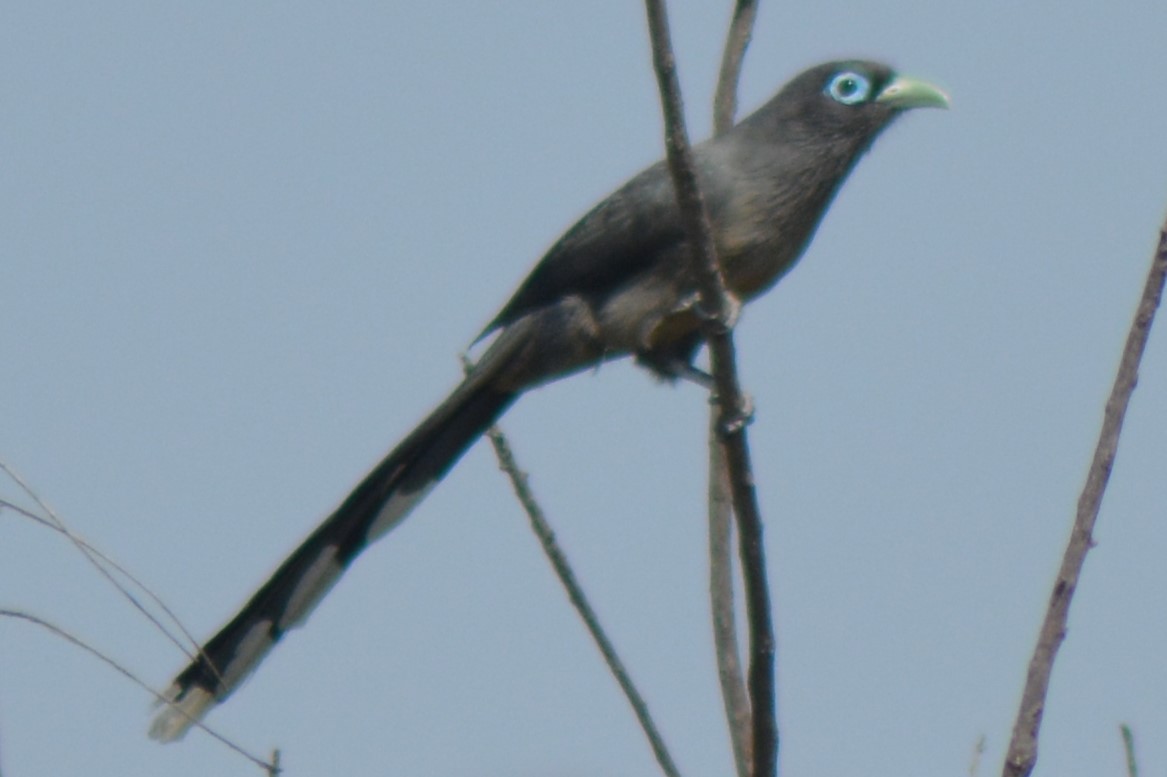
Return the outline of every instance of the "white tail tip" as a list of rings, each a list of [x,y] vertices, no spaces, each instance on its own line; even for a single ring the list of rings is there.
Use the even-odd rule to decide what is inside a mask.
[[[214,696],[205,689],[197,687],[191,688],[183,699],[174,701],[181,689],[178,685],[172,685],[165,694],[163,703],[165,707],[155,716],[148,735],[153,739],[165,743],[181,740],[189,730],[197,724],[215,702]]]

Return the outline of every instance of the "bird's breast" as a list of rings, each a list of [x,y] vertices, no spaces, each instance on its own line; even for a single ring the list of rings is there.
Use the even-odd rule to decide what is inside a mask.
[[[769,289],[794,266],[812,237],[830,196],[829,191],[820,191],[818,186],[810,185],[805,187],[743,188],[735,192],[726,209],[715,222],[718,251],[727,285],[740,298],[749,299]]]

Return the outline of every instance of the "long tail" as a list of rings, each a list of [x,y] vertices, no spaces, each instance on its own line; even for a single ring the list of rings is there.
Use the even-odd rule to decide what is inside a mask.
[[[509,407],[519,394],[494,388],[486,370],[478,369],[365,477],[341,505],[294,551],[236,615],[202,649],[197,659],[178,675],[165,694],[170,703],[158,713],[151,726],[150,737],[164,742],[179,739],[215,704],[224,701],[258,665],[288,629],[299,626],[356,557],[366,547],[399,523],[493,422]]]

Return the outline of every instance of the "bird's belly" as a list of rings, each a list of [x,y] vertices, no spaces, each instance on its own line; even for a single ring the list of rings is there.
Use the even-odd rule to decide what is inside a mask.
[[[690,309],[692,290],[687,288],[681,272],[666,276],[662,273],[650,273],[608,297],[598,311],[602,339],[609,355],[628,353],[642,353],[685,338],[699,326],[699,322]]]

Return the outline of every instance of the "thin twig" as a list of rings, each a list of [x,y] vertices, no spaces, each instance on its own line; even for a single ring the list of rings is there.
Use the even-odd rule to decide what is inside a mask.
[[[63,535],[78,549],[90,564],[150,622],[192,662],[197,654],[201,654],[201,647],[170,607],[153,591],[122,565],[67,527],[62,519],[39,495],[23,477],[4,461],[0,459],[0,469],[44,512],[43,516],[5,499],[0,499],[0,509],[6,508]],[[158,703],[174,706],[173,701],[158,693],[100,652],[64,631],[34,616],[14,611],[5,611],[0,613],[37,623],[92,653],[150,692]],[[176,627],[195,650],[191,650],[120,581],[114,576],[115,572],[146,595]],[[197,726],[230,748],[259,764],[269,766],[217,732],[198,721],[192,720]]]
[[[746,437],[747,410],[737,376],[731,325],[737,304],[727,293],[715,252],[710,221],[699,190],[685,126],[674,57],[669,38],[667,15],[662,0],[646,0],[647,16],[666,129],[666,152],[700,293],[699,309],[707,315],[702,329],[709,346],[720,411],[719,423],[729,469],[731,488],[738,523],[747,614],[750,622],[750,655],[749,686],[752,715],[753,774],[757,777],[771,777],[776,773],[778,738],[775,707],[774,641],[760,517]]]
[[[7,617],[32,623],[45,629],[95,657],[150,694],[160,703],[167,703],[166,697],[156,691],[121,664],[67,631],[37,616],[18,610],[0,609],[0,617]],[[252,754],[214,730],[195,720],[195,724],[220,742],[266,771],[273,774],[279,772],[277,767]]]
[[[198,642],[164,601],[155,593],[124,567],[67,527],[64,522],[32,488],[23,477],[4,461],[0,459],[0,468],[44,513],[44,517],[7,500],[0,499],[0,509],[7,508],[63,535],[76,547],[93,567],[170,641],[189,659],[193,661],[200,650]],[[174,635],[166,625],[143,605],[141,601],[113,575],[111,569],[147,596],[165,615],[186,639],[186,643]]]
[[[1120,730],[1123,742],[1128,777],[1138,777],[1138,765],[1135,753],[1133,733],[1129,725],[1125,724],[1120,725]]]
[[[727,35],[714,102],[713,114],[714,118],[714,133],[718,135],[728,131],[733,125],[737,107],[737,88],[746,49],[752,37],[753,26],[757,11],[757,0],[737,0]]]
[[[738,777],[749,777],[752,762],[749,701],[741,666],[734,601],[732,546],[732,502],[725,457],[719,433],[718,406],[713,402],[711,409],[708,521],[709,525],[710,591],[714,641],[719,680]],[[750,40],[757,9],[757,0],[738,0],[728,29],[713,107],[715,136],[732,129],[737,107],[737,89],[745,52]]]
[[[1093,543],[1092,536],[1103,496],[1114,462],[1124,417],[1137,381],[1139,365],[1161,297],[1167,272],[1167,222],[1165,220],[1134,320],[1129,331],[1112,391],[1106,405],[1102,427],[1084,487],[1079,499],[1073,528],[1053,590],[1035,650],[1029,665],[1026,682],[1003,769],[1004,777],[1028,777],[1036,763],[1039,732],[1052,669],[1056,654],[1065,636],[1069,607],[1081,573],[1086,554]]]
[[[649,712],[645,701],[635,686],[613,645],[600,624],[597,616],[587,599],[566,557],[556,542],[554,534],[529,486],[527,475],[519,469],[509,444],[497,426],[492,426],[486,433],[494,449],[501,468],[509,477],[516,495],[527,514],[532,528],[566,592],[598,647],[604,659],[628,700],[648,740],[662,771],[669,777],[680,777],[679,772]]]

